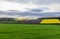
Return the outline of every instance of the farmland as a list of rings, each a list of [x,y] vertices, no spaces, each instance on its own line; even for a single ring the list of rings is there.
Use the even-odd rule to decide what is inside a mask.
[[[34,24],[0,24],[0,39],[60,39],[60,25],[46,25]]]

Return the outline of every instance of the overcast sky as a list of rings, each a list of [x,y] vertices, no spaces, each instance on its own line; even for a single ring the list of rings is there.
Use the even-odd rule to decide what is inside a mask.
[[[0,9],[1,11],[14,10],[22,11],[22,12],[24,11],[28,11],[30,9],[35,9],[35,8],[39,9],[39,8],[43,10],[43,14],[45,12],[60,12],[60,0],[0,0]]]
[[[50,9],[49,10],[45,10],[44,12],[48,11],[49,12],[60,12],[60,7],[59,9],[60,5],[60,0],[0,0],[0,10],[5,10],[3,11],[8,10],[18,10],[23,11],[27,9],[31,9],[36,8],[46,7]]]

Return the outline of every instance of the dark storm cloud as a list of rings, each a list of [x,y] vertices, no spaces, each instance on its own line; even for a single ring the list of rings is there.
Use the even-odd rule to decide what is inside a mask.
[[[56,3],[60,3],[60,0],[6,0],[9,1],[14,2],[25,3],[32,2],[36,4],[47,4]]]

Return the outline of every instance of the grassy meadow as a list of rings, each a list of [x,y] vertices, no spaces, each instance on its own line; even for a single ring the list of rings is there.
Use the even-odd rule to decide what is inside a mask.
[[[34,24],[0,24],[0,39],[60,39],[60,25],[46,25]]]

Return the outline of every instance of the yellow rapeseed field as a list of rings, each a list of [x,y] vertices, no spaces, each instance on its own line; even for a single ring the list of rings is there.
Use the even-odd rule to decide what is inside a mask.
[[[59,19],[44,19],[39,23],[60,23]]]

